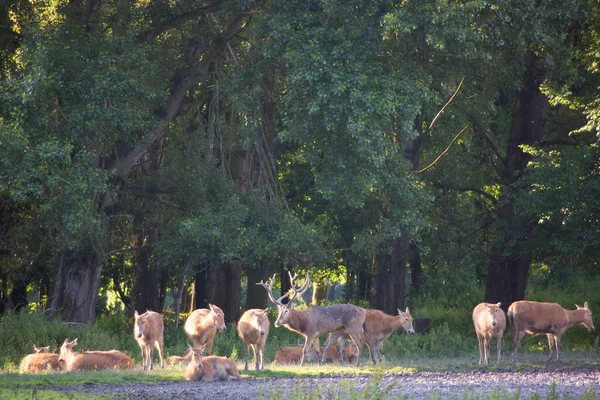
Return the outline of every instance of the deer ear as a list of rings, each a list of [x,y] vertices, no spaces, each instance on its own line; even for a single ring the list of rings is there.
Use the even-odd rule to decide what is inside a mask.
[[[498,308],[502,307],[501,306],[501,302],[498,302],[497,305]]]
[[[136,320],[139,316],[139,312],[138,314],[137,310],[135,310],[134,315],[134,316]]]
[[[578,306],[580,305],[575,304],[577,310],[578,309],[583,309],[583,307]]]
[[[588,309],[588,303],[587,300],[584,304],[584,309]]]
[[[405,312],[408,313],[409,313],[409,309],[407,306]]]
[[[67,338],[66,338],[63,343],[63,346],[68,344],[69,343],[69,339]]]
[[[200,354],[203,355],[205,354],[206,344],[204,345],[200,348]]]
[[[263,314],[267,314],[269,310],[269,308],[267,308],[263,310]]]

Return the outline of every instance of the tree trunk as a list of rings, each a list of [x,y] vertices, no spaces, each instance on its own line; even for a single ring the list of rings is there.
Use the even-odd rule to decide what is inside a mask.
[[[269,301],[266,289],[256,284],[262,281],[267,281],[270,277],[270,270],[268,265],[264,264],[254,268],[248,268],[246,273],[247,275],[247,286],[246,309],[260,308],[265,310],[269,305]]]
[[[133,271],[132,308],[142,314],[148,310],[155,311],[160,311],[160,278],[159,269],[151,262],[152,246],[152,236],[147,232],[145,220],[143,222],[143,216],[135,216],[134,221],[134,227],[135,231],[133,241],[135,248]]]
[[[241,295],[241,280],[242,264],[241,260],[233,260],[215,269],[210,279],[210,285],[214,285],[215,288],[211,302],[221,308],[225,314],[225,323],[237,323],[240,317]]]
[[[190,312],[196,309],[204,308],[208,308],[208,305],[211,300],[209,300],[209,293],[206,289],[207,283],[209,279],[209,268],[207,265],[203,265],[200,270],[196,272],[194,282],[193,294],[192,299],[190,306]]]
[[[322,305],[327,298],[328,280],[325,276],[321,278],[313,281],[313,286],[312,305]]]
[[[524,298],[532,255],[521,247],[521,242],[526,241],[532,227],[519,214],[515,208],[513,196],[515,190],[519,190],[515,185],[523,173],[530,159],[529,155],[523,152],[519,146],[525,144],[534,144],[542,139],[548,106],[548,99],[539,89],[544,77],[534,55],[530,53],[527,67],[523,79],[523,85],[515,104],[507,151],[501,176],[502,185],[499,206],[496,211],[496,238],[490,253],[486,283],[485,302],[501,302],[504,309],[508,308],[511,303]]]
[[[71,251],[64,250],[61,254],[51,309],[50,318],[54,317],[59,311],[67,322],[74,322],[86,324],[94,322],[95,316],[95,308],[97,303],[102,269],[101,256],[97,254],[81,254]]]
[[[422,279],[421,251],[418,245],[412,240],[409,247],[409,262],[411,279],[411,283],[415,291],[419,292],[421,287]]]

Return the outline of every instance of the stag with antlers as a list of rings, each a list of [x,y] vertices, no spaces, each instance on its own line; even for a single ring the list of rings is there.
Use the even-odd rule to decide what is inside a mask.
[[[310,278],[307,272],[305,284],[300,287],[295,286],[296,273],[293,277],[288,270],[291,287],[291,296],[288,292],[278,299],[274,298],[272,291],[275,275],[266,283],[262,281],[256,284],[265,288],[271,301],[278,307],[278,316],[274,324],[275,327],[283,326],[304,336],[305,340],[302,357],[299,366],[303,365],[304,359],[309,357],[310,345],[314,339],[331,332],[341,331],[346,334],[359,350],[356,366],[360,366],[360,358],[362,354],[363,342],[360,337],[364,330],[365,312],[363,308],[349,304],[337,304],[326,306],[312,306],[305,310],[295,310],[293,304],[295,299],[306,291],[310,284]],[[281,302],[286,297],[290,297],[287,305]]]

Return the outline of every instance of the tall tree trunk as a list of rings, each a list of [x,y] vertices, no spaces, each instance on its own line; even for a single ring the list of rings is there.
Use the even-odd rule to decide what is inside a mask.
[[[131,300],[133,310],[143,313],[149,310],[156,311],[160,311],[160,278],[159,269],[151,262],[152,246],[152,235],[147,232],[146,224],[142,216],[136,215],[134,218],[134,229],[135,231],[133,241],[135,248],[133,271],[133,284]]]
[[[270,276],[270,269],[268,264],[264,263],[259,266],[254,268],[247,268],[246,274],[247,276],[247,286],[246,309],[260,308],[264,309],[269,306],[267,293],[262,287],[257,285],[259,282],[268,280]]]
[[[209,268],[207,265],[203,265],[195,274],[193,294],[191,304],[190,311],[197,309],[204,308],[208,308],[209,302],[212,301],[207,290],[207,283],[209,279]]]
[[[521,242],[527,239],[532,227],[525,222],[515,207],[513,195],[515,190],[519,190],[515,185],[523,173],[530,158],[519,146],[525,144],[534,144],[543,138],[548,106],[548,98],[539,90],[544,78],[543,69],[539,65],[537,56],[530,54],[521,89],[516,100],[508,145],[501,177],[502,184],[499,205],[496,211],[496,238],[490,253],[486,283],[485,302],[501,302],[505,310],[513,302],[524,298],[532,255],[521,247]]]
[[[409,265],[411,273],[411,282],[412,286],[416,292],[419,292],[421,288],[422,276],[421,251],[418,245],[412,240],[409,247]]]
[[[52,318],[59,312],[67,322],[88,323],[93,323],[95,319],[95,308],[97,303],[102,269],[101,256],[93,253],[85,254],[64,250],[61,255],[59,263],[59,267],[55,286],[50,316]]]
[[[241,260],[233,260],[220,266],[209,273],[209,286],[214,287],[210,302],[222,308],[225,315],[225,323],[237,323],[240,316],[241,294],[241,278],[242,264]]]
[[[326,276],[321,278],[313,281],[313,285],[312,304],[317,305],[323,304],[327,298],[328,280]]]

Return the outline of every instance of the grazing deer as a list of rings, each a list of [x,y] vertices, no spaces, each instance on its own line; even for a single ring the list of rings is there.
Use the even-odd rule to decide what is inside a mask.
[[[472,317],[478,341],[479,351],[479,364],[485,363],[488,366],[491,339],[495,337],[497,344],[497,362],[500,363],[501,355],[501,344],[504,331],[506,327],[506,317],[504,311],[500,308],[502,303],[492,304],[483,302],[477,305],[473,310]]]
[[[556,361],[560,361],[560,353],[561,337],[567,328],[580,324],[590,331],[594,330],[592,314],[586,301],[583,307],[576,305],[577,310],[567,310],[558,304],[554,303],[527,301],[518,301],[511,304],[508,310],[508,315],[509,324],[513,333],[513,349],[512,358],[513,362],[517,363],[517,353],[518,345],[525,332],[532,334],[547,334],[549,349],[549,360],[552,360],[552,347],[556,346]]]
[[[214,379],[227,380],[239,379],[240,377],[236,364],[230,360],[224,357],[212,356],[203,357],[205,346],[198,348],[194,348],[190,347],[192,358],[185,372],[185,379],[188,381],[209,381]]]
[[[398,308],[398,315],[394,316],[389,315],[379,310],[371,309],[365,310],[365,325],[364,334],[362,338],[367,345],[369,349],[372,362],[376,365],[376,361],[381,361],[383,345],[384,341],[396,331],[402,329],[411,334],[415,333],[413,326],[413,319],[407,307],[404,313]],[[333,345],[337,340],[339,349],[343,348],[343,340],[340,344],[340,340],[348,336],[338,331],[329,334],[326,344]]]
[[[212,354],[212,349],[215,333],[219,330],[224,333],[227,328],[224,319],[224,314],[221,308],[213,304],[209,304],[209,309],[197,309],[190,314],[185,323],[184,330],[193,342],[195,347],[199,348],[206,344],[207,345],[206,352],[208,355]]]
[[[258,371],[263,369],[263,359],[265,343],[269,332],[270,324],[267,313],[268,309],[253,309],[245,311],[238,322],[237,328],[239,336],[243,339],[246,353],[245,371],[248,371],[249,347],[251,346],[253,350],[255,361],[255,368]]]
[[[296,288],[294,281],[298,274],[293,277],[288,270],[292,292],[287,304],[282,303],[283,299],[290,295],[287,293],[278,299],[273,298],[272,289],[274,276],[266,283],[262,281],[258,284],[265,288],[271,301],[278,307],[279,313],[274,327],[284,326],[290,330],[298,333],[305,337],[305,341],[302,358],[299,365],[302,366],[305,358],[308,354],[310,346],[314,339],[334,331],[341,331],[347,334],[360,351],[355,365],[359,367],[363,344],[361,337],[364,328],[365,316],[365,310],[357,306],[348,304],[336,304],[328,306],[312,306],[305,310],[296,310],[293,305],[294,300],[308,289],[310,282],[308,272],[306,276],[306,281],[302,287]]]
[[[158,351],[161,364],[161,367],[164,368],[163,350],[164,340],[163,334],[164,328],[163,318],[161,314],[153,311],[148,311],[141,315],[135,310],[134,336],[141,350],[143,359],[143,367],[144,371],[153,369],[153,348],[156,347]]]
[[[33,346],[35,353],[25,356],[20,363],[20,373],[38,373],[49,369],[52,370],[61,370],[61,365],[59,361],[59,355],[54,353],[50,353],[50,346],[41,347],[33,344]]]
[[[115,368],[128,369],[133,368],[134,364],[132,359],[123,353],[117,350],[103,351],[86,351],[82,353],[77,353],[73,351],[73,347],[77,344],[77,338],[70,342],[67,337],[60,349],[59,361],[64,364],[65,371],[70,372],[84,370],[90,370],[111,369]]]

